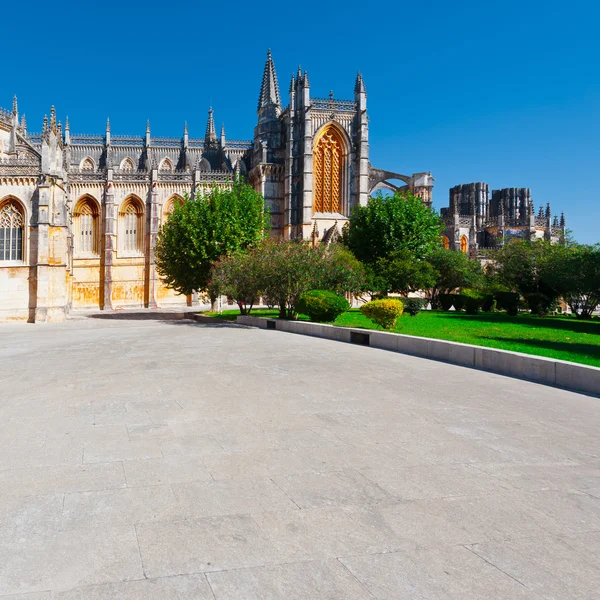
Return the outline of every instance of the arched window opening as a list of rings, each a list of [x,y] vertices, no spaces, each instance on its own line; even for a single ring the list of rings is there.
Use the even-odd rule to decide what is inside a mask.
[[[134,171],[135,169],[133,161],[128,157],[121,162],[120,169],[123,172],[129,173]]]
[[[449,249],[450,244],[449,239],[447,236],[442,236],[442,242],[443,246],[445,249]]]
[[[80,170],[83,171],[89,172],[90,171],[94,171],[95,167],[93,159],[90,157],[86,157],[82,162],[80,166]]]
[[[335,127],[329,126],[318,139],[313,155],[314,191],[313,212],[342,213],[342,188],[344,180],[343,172],[344,166],[344,144],[341,136]]]
[[[169,158],[164,158],[161,162],[159,169],[160,172],[169,172],[167,173],[173,172],[173,165]]]
[[[92,201],[88,199],[82,199],[76,206],[74,213],[74,231],[75,241],[74,239],[75,251],[78,254],[98,254],[99,241],[98,228],[98,214],[97,205]]]
[[[122,240],[122,248],[125,252],[134,253],[138,253],[143,252],[144,247],[143,240],[143,210],[140,203],[131,198],[126,203],[123,208],[120,215]]]
[[[24,234],[24,214],[20,207],[14,201],[8,201],[0,205],[0,261],[23,261]]]
[[[466,236],[464,235],[461,237],[460,244],[461,251],[465,253],[468,252],[468,240]]]
[[[166,203],[163,210],[163,223],[166,223],[175,210],[175,206],[181,206],[183,203],[183,199],[179,196],[176,195],[169,198]]]

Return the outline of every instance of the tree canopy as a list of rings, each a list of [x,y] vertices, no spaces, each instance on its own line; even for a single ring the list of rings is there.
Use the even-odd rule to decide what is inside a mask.
[[[343,232],[343,242],[362,263],[373,264],[380,258],[384,258],[399,250],[408,250],[418,259],[422,259],[441,244],[442,226],[438,215],[423,204],[422,200],[409,192],[397,192],[385,198],[381,193],[369,199],[367,205],[355,207]]]
[[[236,181],[229,190],[214,186],[206,196],[199,193],[191,200],[188,196],[182,205],[176,205],[173,213],[165,224],[160,229],[155,250],[157,271],[167,285],[180,293],[185,294],[208,289],[210,278],[210,271],[213,263],[223,256],[228,256],[261,240],[267,232],[268,220],[262,195],[257,192],[249,185]]]

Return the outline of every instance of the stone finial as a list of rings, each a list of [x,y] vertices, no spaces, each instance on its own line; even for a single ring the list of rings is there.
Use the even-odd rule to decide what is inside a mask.
[[[24,113],[21,118],[21,130],[22,128],[23,132],[26,132],[27,127],[26,122],[26,117]]]
[[[18,115],[18,110],[17,97],[15,94],[13,98],[12,113],[14,115]]]
[[[355,94],[366,94],[366,91],[364,81],[360,72],[358,72],[356,77],[355,86],[354,90]]]
[[[60,137],[58,138],[62,138],[62,124],[60,120],[58,121],[57,130],[57,135]]]
[[[555,215],[553,218],[553,228],[557,228],[559,227],[559,223],[558,216]]]
[[[565,218],[564,212],[562,212],[561,215],[560,222],[560,226],[561,228],[565,228],[566,223]]]
[[[257,110],[259,111],[263,108],[272,105],[279,107],[281,106],[279,87],[274,64],[272,57],[271,50],[269,49],[267,54],[267,58],[264,69]]]
[[[546,208],[545,215],[546,219],[550,220],[551,216],[551,212],[550,203],[547,203]]]
[[[107,118],[106,125],[106,132],[110,132],[111,131],[110,126],[110,120],[111,119]]]
[[[184,121],[184,126],[183,135],[186,136],[188,135],[188,128],[187,121]]]
[[[308,73],[307,71],[304,71],[303,78],[303,82],[305,87],[310,87],[310,85]]]
[[[544,218],[544,211],[543,206],[540,205],[538,213],[538,217]]]
[[[49,123],[50,130],[56,133],[56,113],[54,105],[51,106],[50,115],[50,125]]]
[[[69,120],[68,115],[67,115],[65,119],[65,132],[70,130]]]
[[[211,106],[208,112],[208,118],[205,135],[205,144],[211,144],[216,142],[217,140],[214,122],[214,118],[213,116],[214,112]]]
[[[223,148],[225,145],[226,140],[225,129],[224,123],[222,123],[220,134],[220,143]]]
[[[44,115],[42,131],[42,135],[46,134],[48,131],[48,119],[47,115]]]
[[[294,74],[292,73],[289,89],[289,93],[292,93],[294,90],[295,85],[296,81]]]

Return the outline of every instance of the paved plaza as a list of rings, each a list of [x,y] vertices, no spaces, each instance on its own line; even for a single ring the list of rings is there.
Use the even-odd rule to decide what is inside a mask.
[[[159,318],[148,311],[139,316],[123,313],[117,318],[79,318],[59,325],[0,324],[0,597],[15,600],[482,600],[598,599],[600,591],[600,399],[464,368],[378,350],[273,331]]]

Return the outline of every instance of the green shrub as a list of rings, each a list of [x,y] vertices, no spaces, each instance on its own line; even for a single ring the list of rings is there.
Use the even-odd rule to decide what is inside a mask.
[[[483,297],[480,309],[485,312],[494,312],[496,309],[496,301],[493,294],[483,294]]]
[[[485,296],[484,294],[476,290],[467,289],[462,291],[462,296],[464,300],[464,307],[468,315],[469,314],[477,314],[481,307],[484,300]]]
[[[410,298],[404,298],[402,301],[404,305],[404,312],[409,314],[411,316],[416,316],[423,308],[426,302],[427,301],[421,298],[412,297]]]
[[[311,321],[320,322],[329,322],[334,321],[340,315],[348,310],[351,307],[346,299],[332,292],[323,290],[314,290],[303,293],[300,297],[297,304],[297,311],[302,314],[308,315]]]
[[[397,299],[388,299],[374,300],[361,306],[360,310],[362,314],[385,329],[394,329],[397,318],[401,316],[404,308],[403,302]]]
[[[519,307],[520,303],[520,297],[518,293],[512,292],[496,292],[495,297],[499,310],[505,310],[510,315],[514,316],[518,314]]]
[[[465,296],[461,294],[449,294],[452,298],[452,302],[454,307],[456,311],[461,311],[465,306]]]
[[[453,303],[454,299],[452,294],[439,294],[438,300],[440,305],[441,309],[445,311],[449,311],[453,305]]]
[[[541,293],[533,293],[525,295],[525,300],[532,314],[535,314],[539,316],[545,316],[553,310],[555,302],[553,298],[547,296]]]

